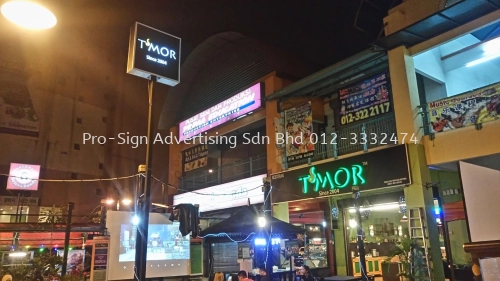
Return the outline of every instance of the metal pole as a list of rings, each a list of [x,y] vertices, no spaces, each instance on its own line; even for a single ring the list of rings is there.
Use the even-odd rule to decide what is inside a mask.
[[[272,208],[271,201],[271,197],[270,193],[271,189],[271,185],[270,182],[265,182],[264,185],[265,189],[264,194],[265,201],[264,208],[264,217],[266,218],[266,222],[268,234],[266,256],[266,273],[268,281],[272,281],[273,280],[272,276],[273,272],[273,261],[274,261],[273,257],[272,236],[272,231],[271,216],[272,218],[271,209]]]
[[[148,235],[149,215],[151,187],[152,163],[152,147],[151,143],[154,138],[154,134],[152,128],[152,118],[153,88],[155,76],[151,76],[151,78],[148,82],[149,108],[148,119],[148,135],[146,153],[146,173],[144,189],[144,194],[140,198],[138,232],[136,243],[135,276],[134,280],[146,280],[146,269],[147,251]]]
[[[71,228],[72,212],[74,207],[74,203],[69,201],[68,206],[68,214],[66,223],[66,227],[64,245],[64,251],[62,269],[61,276],[65,276],[66,274],[69,245],[69,240],[70,238]]]
[[[359,189],[358,187],[354,188],[353,186],[353,191],[355,191],[354,196],[355,208],[358,222],[357,223],[357,243],[359,255],[360,266],[362,278],[362,280],[367,281],[368,281],[368,279],[366,267],[366,263],[364,243],[363,238],[362,219],[359,204],[358,204],[360,193],[359,194]]]

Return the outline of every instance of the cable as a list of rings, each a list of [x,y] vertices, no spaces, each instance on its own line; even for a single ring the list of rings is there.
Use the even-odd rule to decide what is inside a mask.
[[[249,237],[255,234],[255,232],[251,232],[245,239],[240,241],[234,240],[226,233],[211,234],[207,234],[207,235],[200,237],[199,235],[198,238],[215,237],[217,237],[221,235],[225,235],[226,236],[233,242],[240,243],[245,241],[248,240]]]
[[[137,174],[132,175],[128,176],[110,178],[92,179],[80,179],[82,180],[74,179],[66,180],[46,179],[36,179],[24,177],[15,176],[7,174],[0,173],[0,176],[5,176],[11,178],[17,178],[25,180],[30,180],[44,182],[87,182],[106,181],[119,180],[131,178],[136,176]]]

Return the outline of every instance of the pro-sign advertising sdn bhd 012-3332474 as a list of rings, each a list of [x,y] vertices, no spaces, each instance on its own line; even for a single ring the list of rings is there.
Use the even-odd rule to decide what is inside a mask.
[[[180,61],[181,39],[177,37],[151,27],[136,22],[131,29],[128,58],[127,73],[144,78],[148,78],[155,75],[157,82],[172,86],[177,85],[180,81]]]

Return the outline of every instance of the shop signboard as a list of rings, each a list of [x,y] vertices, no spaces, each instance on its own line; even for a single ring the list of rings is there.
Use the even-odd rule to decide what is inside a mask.
[[[181,38],[169,34],[159,30],[137,22],[132,27],[130,37],[127,69],[127,73],[144,78],[148,79],[152,76],[156,76],[157,82],[171,86],[177,85],[180,81],[180,64]]]
[[[272,195],[272,199],[273,203],[284,202],[343,194],[352,193],[352,186],[357,186],[361,192],[374,189],[394,186],[398,186],[410,184],[411,180],[408,161],[406,145],[399,145],[388,148],[360,155],[298,169],[288,171],[271,175]]]
[[[38,191],[38,186],[40,170],[40,165],[21,164],[17,163],[11,163],[10,168],[9,176],[6,189],[9,190]]]
[[[287,161],[291,161],[311,157],[314,155],[314,143],[318,140],[310,140],[313,135],[312,111],[311,102],[285,110],[286,142],[286,151]]]
[[[204,167],[207,165],[208,155],[208,144],[201,144],[203,145],[198,145],[182,151],[182,161],[184,172],[188,172],[196,169]]]
[[[469,126],[473,126],[476,124],[497,120],[500,114],[500,83],[496,83],[470,92],[448,98],[435,101],[428,103],[428,108],[431,132],[435,133],[447,131]]]
[[[187,204],[199,205],[199,212],[205,212],[243,206],[250,204],[258,204],[264,202],[264,195],[262,187],[263,178],[267,176],[266,174],[252,177],[199,190],[195,192],[189,192],[173,196],[173,204],[175,205],[188,203]]]
[[[228,99],[223,101],[218,104],[183,121],[179,125],[179,141],[191,138],[223,124],[231,120],[243,117],[261,107],[261,83],[258,83]]]
[[[109,236],[98,236],[93,238],[93,244],[91,268],[91,275],[90,280],[97,281],[104,281],[108,280],[107,275],[109,252],[109,242],[110,244]]]
[[[18,206],[16,205],[25,206],[38,206],[38,198],[36,197],[27,197],[7,196],[0,196],[0,205],[13,206]]]
[[[341,126],[348,126],[367,121],[368,119],[375,118],[393,111],[392,110],[389,80],[387,72],[384,72],[373,77],[339,91],[339,99],[338,108],[336,116],[338,118],[337,123]]]

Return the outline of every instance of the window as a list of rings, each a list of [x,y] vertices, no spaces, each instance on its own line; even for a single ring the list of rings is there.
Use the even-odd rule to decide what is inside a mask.
[[[80,95],[78,98],[78,101],[83,102],[84,102],[84,97]]]
[[[99,169],[103,169],[103,163],[99,163]]]
[[[82,124],[82,118],[76,118],[76,123],[78,124]]]
[[[78,174],[76,173],[71,173],[71,179],[78,179]]]
[[[102,117],[102,121],[103,123],[107,123],[107,117]]]
[[[74,150],[80,150],[80,145],[78,144],[74,144]]]

